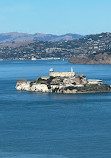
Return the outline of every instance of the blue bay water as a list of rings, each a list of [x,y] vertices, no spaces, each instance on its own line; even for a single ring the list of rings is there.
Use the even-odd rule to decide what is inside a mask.
[[[72,65],[66,61],[58,60],[39,60],[37,61],[1,61],[0,64],[0,158],[111,158],[111,93],[85,94],[49,94],[25,92],[16,91],[15,87],[17,79],[23,78],[29,80],[33,80],[40,76],[45,76],[49,75],[49,70],[52,66],[56,71],[69,71]],[[86,78],[93,78],[102,79],[106,83],[111,84],[111,65],[73,65],[74,71],[77,73],[82,73],[88,77]]]

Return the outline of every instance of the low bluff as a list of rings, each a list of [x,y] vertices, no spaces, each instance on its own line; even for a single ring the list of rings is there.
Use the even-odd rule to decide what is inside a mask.
[[[111,53],[106,52],[104,53],[97,53],[88,55],[80,56],[75,56],[69,59],[69,62],[75,64],[111,64]]]
[[[50,76],[48,76],[40,77],[33,81],[27,81],[23,79],[19,80],[17,80],[16,89],[19,90],[28,91],[37,92],[54,93],[98,93],[107,92],[111,92],[111,87],[108,85],[103,83],[102,80],[97,80],[87,79],[85,75],[84,77],[83,74],[77,74],[76,76],[71,67],[71,72],[54,72],[54,70],[52,69],[50,69]]]

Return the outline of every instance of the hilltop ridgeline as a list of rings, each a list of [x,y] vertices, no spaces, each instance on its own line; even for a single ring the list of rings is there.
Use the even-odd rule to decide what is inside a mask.
[[[96,62],[95,54],[96,55],[100,56],[101,53],[102,55],[102,59],[104,58],[104,54],[105,56],[105,61],[106,59],[108,64],[109,63],[111,62],[108,60],[109,56],[111,53],[111,33],[102,33],[100,34],[92,35],[88,35],[80,39],[78,39],[70,41],[59,42],[43,41],[33,41],[16,42],[0,44],[0,59],[7,60],[31,60],[32,56],[33,56],[37,59],[48,58],[67,58],[72,60],[69,60],[73,63],[83,63],[79,60],[81,60],[81,56],[85,57],[83,58],[84,64],[88,63],[87,60],[88,61],[92,59],[90,57],[94,58]],[[103,53],[107,52],[107,55],[106,55]],[[93,60],[93,62],[91,61],[90,63],[95,63]],[[97,63],[99,63],[98,60]],[[71,58],[74,57],[76,58]]]
[[[77,34],[75,34],[67,33],[69,34],[59,35],[47,34],[37,33],[33,34],[23,33],[13,32],[9,32],[11,33],[0,33],[0,43],[8,43],[15,42],[20,41],[18,42],[29,41],[35,40],[44,41],[51,41],[53,42],[58,41],[62,42],[60,41],[70,40],[79,39],[85,36]]]

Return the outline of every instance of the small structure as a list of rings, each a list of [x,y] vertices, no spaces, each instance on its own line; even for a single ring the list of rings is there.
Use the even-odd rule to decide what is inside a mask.
[[[36,60],[36,59],[33,55],[31,59],[32,60]]]
[[[74,77],[75,76],[75,72],[73,72],[73,68],[71,66],[71,72],[54,72],[54,69],[52,67],[50,70],[50,76],[55,77]]]
[[[52,68],[48,71],[50,71],[50,73],[54,72],[54,69]]]
[[[88,79],[88,84],[103,84],[102,80],[90,79]]]
[[[82,72],[81,74],[77,74],[77,76],[82,77],[83,77],[83,76]]]

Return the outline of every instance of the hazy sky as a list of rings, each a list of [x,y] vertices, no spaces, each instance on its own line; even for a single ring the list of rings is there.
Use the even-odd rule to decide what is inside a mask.
[[[70,33],[76,33],[85,35],[86,34],[91,34],[105,32],[111,32],[111,0],[0,0],[0,33],[9,32],[19,32],[34,33],[38,32],[43,33],[61,34]]]

